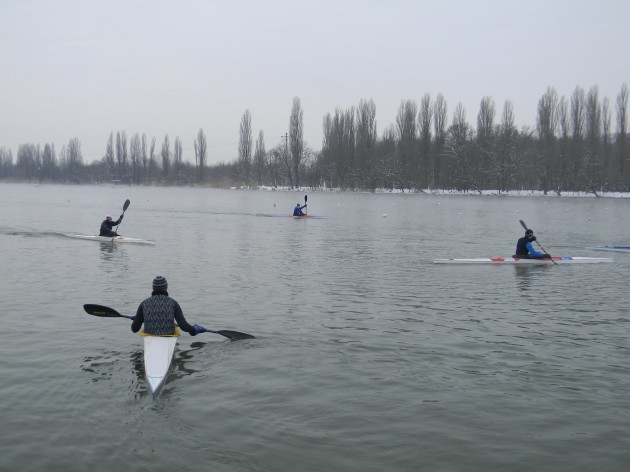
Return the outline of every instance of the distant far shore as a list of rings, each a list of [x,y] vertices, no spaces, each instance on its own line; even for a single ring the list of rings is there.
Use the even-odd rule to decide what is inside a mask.
[[[512,190],[508,191],[492,190],[471,190],[465,191],[441,189],[391,189],[379,188],[372,190],[345,190],[338,188],[316,187],[302,187],[296,188],[263,186],[241,187],[223,187],[189,185],[178,187],[187,188],[208,188],[230,190],[256,190],[290,192],[335,192],[377,194],[420,194],[436,196],[482,196],[515,197],[578,198],[630,198],[630,192],[584,191],[564,191],[560,192],[536,190]],[[143,187],[123,183],[75,184],[27,182],[12,181],[4,180],[0,184],[45,186],[50,185],[69,185],[73,186],[82,185],[88,186],[133,187]],[[160,187],[160,185],[151,185],[148,187]]]

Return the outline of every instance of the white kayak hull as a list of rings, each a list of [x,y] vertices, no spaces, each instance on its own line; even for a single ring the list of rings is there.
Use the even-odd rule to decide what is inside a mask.
[[[554,263],[561,264],[574,264],[597,263],[609,263],[614,261],[610,258],[579,257],[563,256],[553,256],[552,260],[548,259],[531,259],[504,257],[484,258],[452,259],[437,259],[432,262],[436,264],[509,264],[513,265],[520,264],[542,264],[553,265]]]
[[[111,242],[120,243],[128,243],[143,244],[154,245],[157,243],[155,241],[121,236],[109,237],[93,235],[67,234],[66,236],[77,239],[79,239],[95,241],[111,243]]]
[[[172,361],[177,340],[177,336],[156,336],[144,335],[144,358],[145,374],[154,398],[159,392],[166,379]]]
[[[590,249],[607,251],[618,252],[630,252],[630,246],[593,246],[588,248]]]

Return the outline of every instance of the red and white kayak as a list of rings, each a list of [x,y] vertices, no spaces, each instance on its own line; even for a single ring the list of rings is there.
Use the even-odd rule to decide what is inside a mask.
[[[610,263],[614,260],[610,258],[559,256],[552,256],[552,258],[535,259],[519,258],[506,257],[454,259],[437,259],[432,262],[436,264],[509,264],[513,265],[518,264],[571,264],[604,263]]]
[[[286,215],[296,219],[324,219],[327,217],[316,215],[307,214],[303,215]]]
[[[112,243],[129,243],[142,244],[155,245],[156,241],[137,238],[126,237],[122,236],[109,237],[93,235],[70,234],[66,234],[66,236],[71,238],[87,240],[103,242]]]

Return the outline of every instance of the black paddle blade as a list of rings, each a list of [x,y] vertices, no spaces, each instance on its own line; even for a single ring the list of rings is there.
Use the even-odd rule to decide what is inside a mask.
[[[103,317],[121,317],[125,318],[126,316],[122,315],[114,309],[104,306],[96,304],[84,304],[84,310],[89,314],[94,316]]]
[[[213,331],[208,330],[208,332],[216,333],[229,338],[234,341],[236,340],[249,339],[255,339],[255,336],[249,334],[236,331],[227,330]]]
[[[520,223],[525,230],[529,229],[528,228],[526,224],[523,220],[519,220]]]
[[[125,212],[128,208],[130,204],[130,200],[128,199],[127,199],[124,204],[123,207],[123,212]]]

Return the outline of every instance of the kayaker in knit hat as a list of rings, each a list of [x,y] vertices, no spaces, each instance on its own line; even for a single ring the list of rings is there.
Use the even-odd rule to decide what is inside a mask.
[[[144,333],[151,335],[171,335],[175,334],[175,321],[180,329],[187,332],[192,336],[205,332],[207,330],[199,325],[195,324],[191,325],[186,321],[181,308],[177,301],[170,297],[167,292],[168,286],[166,278],[162,276],[158,276],[153,279],[152,286],[153,290],[150,297],[142,301],[132,322],[131,329],[134,333],[138,332],[144,323]]]
[[[532,245],[532,242],[536,241],[536,238],[532,229],[526,229],[524,236],[518,239],[516,247],[516,253],[512,256],[515,258],[549,258],[552,257],[548,254],[540,253],[535,250]]]
[[[118,235],[116,231],[112,231],[114,226],[118,226],[121,222],[125,214],[121,214],[118,220],[113,221],[111,216],[107,215],[104,220],[101,224],[99,236],[113,237]]]

